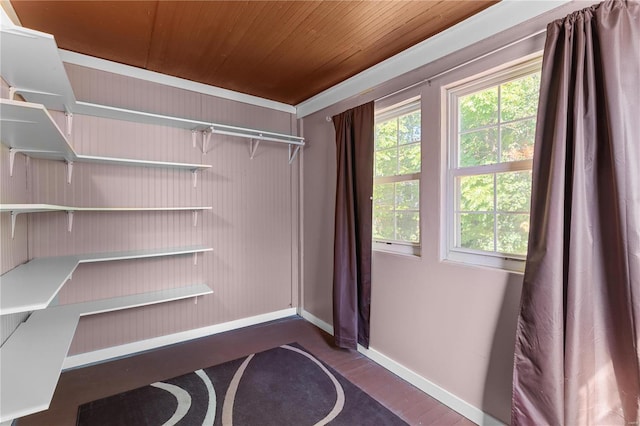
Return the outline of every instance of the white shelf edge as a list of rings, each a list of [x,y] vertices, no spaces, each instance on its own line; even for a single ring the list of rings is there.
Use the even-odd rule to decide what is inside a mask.
[[[211,210],[212,206],[195,206],[173,207],[80,207],[45,204],[2,204],[0,207],[0,212],[27,213],[52,212],[56,211],[61,212],[116,212],[139,211],[143,212],[148,211],[194,211]]]
[[[0,404],[2,408],[0,423],[45,410],[49,407],[63,364],[80,317],[102,313],[139,307],[191,298],[214,293],[205,283],[190,286],[75,304],[65,305],[36,312],[16,330],[0,349],[0,354],[2,373],[0,377]],[[43,363],[42,355],[46,353],[46,358]]]
[[[123,158],[113,157],[97,156],[78,154],[75,161],[87,163],[95,163],[110,164],[123,165],[138,166],[160,168],[168,168],[192,170],[192,171],[205,169],[213,167],[211,165],[205,164],[171,162],[147,160],[143,160]]]
[[[77,313],[80,317],[105,313],[121,310],[129,309],[180,300],[212,294],[214,291],[205,284],[194,285],[125,296],[114,298],[97,300],[93,301],[74,304],[63,305],[52,309],[67,309]]]
[[[13,269],[0,277],[0,290],[2,294],[0,309],[0,316],[16,313],[40,310],[47,308],[79,264],[153,258],[195,254],[212,251],[212,248],[203,246],[191,246],[165,249],[126,251],[43,258],[36,258]],[[32,291],[31,296],[23,292]]]
[[[0,119],[3,123],[3,138],[2,142],[14,151],[31,157],[75,162],[96,163],[163,168],[183,169],[194,171],[211,168],[211,165],[204,164],[173,162],[88,155],[76,153],[67,138],[50,115],[44,105],[21,101],[16,101],[4,99],[0,99],[1,112]],[[42,134],[34,134],[39,126]],[[21,137],[20,132],[27,133],[28,137]],[[22,142],[21,139],[26,139],[27,143]],[[45,140],[45,143],[38,143]]]

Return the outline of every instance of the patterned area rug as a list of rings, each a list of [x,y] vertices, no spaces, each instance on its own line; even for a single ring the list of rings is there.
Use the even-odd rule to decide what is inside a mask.
[[[328,366],[315,358],[300,346],[294,343],[247,356],[243,358],[193,372],[189,374],[88,403],[79,407],[78,425],[222,425],[227,426],[274,425],[407,425],[402,420]]]

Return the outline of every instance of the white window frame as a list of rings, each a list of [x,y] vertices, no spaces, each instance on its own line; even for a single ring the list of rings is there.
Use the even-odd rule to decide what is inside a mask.
[[[413,256],[420,256],[421,252],[422,230],[422,212],[421,204],[422,194],[420,194],[420,202],[418,210],[419,220],[419,241],[415,243],[398,240],[389,240],[373,237],[373,243],[372,247],[374,251],[378,251]],[[388,120],[417,111],[421,111],[421,124],[422,122],[421,100],[420,96],[416,96],[384,108],[380,109],[375,112],[375,125]],[[393,176],[376,177],[374,171],[373,184],[394,183],[417,180],[419,184],[420,192],[422,192],[421,172],[422,166],[422,143],[424,136],[421,128],[421,139],[419,143],[421,148],[420,172]],[[374,214],[375,207],[371,209]],[[374,153],[374,162],[375,160],[375,151]]]
[[[532,59],[528,59],[516,64],[481,75],[477,77],[443,87],[444,110],[443,115],[447,118],[444,136],[444,144],[447,154],[447,162],[444,168],[446,185],[445,207],[444,216],[446,224],[446,234],[444,243],[445,251],[444,259],[451,261],[486,267],[503,269],[512,272],[524,272],[526,256],[493,252],[456,247],[456,239],[458,232],[455,212],[456,200],[456,179],[461,176],[472,176],[505,172],[524,171],[531,171],[533,160],[524,160],[461,168],[457,166],[458,154],[458,99],[463,96],[496,86],[525,76],[541,70],[542,58],[539,54]]]

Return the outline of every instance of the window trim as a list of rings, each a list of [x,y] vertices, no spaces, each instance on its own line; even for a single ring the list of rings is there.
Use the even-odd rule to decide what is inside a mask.
[[[499,173],[532,170],[533,160],[522,160],[478,166],[458,167],[456,162],[459,157],[458,146],[458,99],[466,95],[473,93],[520,78],[541,70],[543,56],[539,53],[533,57],[529,56],[524,58],[518,63],[512,63],[494,70],[478,74],[478,78],[471,77],[442,87],[443,111],[443,145],[446,153],[442,176],[445,181],[444,188],[445,192],[444,197],[443,215],[445,232],[442,242],[444,256],[442,260],[463,263],[471,265],[502,269],[511,272],[523,273],[527,256],[477,250],[455,246],[457,232],[456,207],[456,179],[461,176],[470,176]]]
[[[420,171],[416,173],[412,173],[390,176],[376,176],[374,168],[373,184],[396,183],[417,180],[419,185],[419,191],[422,192],[422,183],[421,179],[422,171],[422,144],[424,137],[422,130],[422,108],[421,95],[408,98],[380,109],[375,112],[374,126],[382,122],[420,110],[421,120],[421,136],[420,141],[405,145],[419,144],[421,153],[420,164]],[[417,211],[419,218],[419,239],[417,243],[399,240],[389,240],[376,237],[372,235],[372,250],[375,251],[402,255],[417,256],[421,256],[422,234],[422,207],[421,200]],[[372,204],[372,216],[375,208]],[[375,149],[374,147],[374,163],[375,161]],[[422,194],[420,194],[420,201],[422,198]]]

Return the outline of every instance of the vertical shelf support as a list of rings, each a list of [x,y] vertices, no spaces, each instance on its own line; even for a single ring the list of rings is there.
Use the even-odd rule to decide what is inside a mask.
[[[254,159],[254,156],[259,145],[260,141],[260,139],[255,140],[253,139],[249,139],[249,145],[250,155],[250,159]],[[258,136],[262,137],[262,133]]]
[[[73,164],[75,164],[71,161],[66,161],[67,169],[67,184],[70,184],[72,180],[73,170]]]
[[[15,156],[19,151],[14,148],[10,148],[9,157],[9,167],[10,175],[12,178],[13,174],[14,164],[15,160]]]
[[[13,211],[11,213],[11,238],[14,239],[15,233],[16,220],[18,213],[17,213]]]
[[[65,111],[66,122],[66,126],[67,136],[70,136],[72,131],[73,118],[73,114],[68,111]]]
[[[294,148],[292,152],[292,145],[290,144],[288,145],[289,153],[289,164],[290,166],[295,159],[300,149],[300,145],[296,145],[295,150]]]
[[[68,232],[72,232],[73,222],[74,211],[67,211],[68,227]]]
[[[205,154],[207,153],[208,145],[212,134],[214,130],[212,126],[209,131],[203,131],[203,136],[202,153]]]
[[[197,257],[198,253],[196,252],[194,252],[193,255],[193,264],[196,265],[197,265]]]
[[[191,132],[192,136],[192,144],[193,148],[196,148],[197,146],[197,132],[196,130],[192,130]]]
[[[194,210],[192,211],[193,215],[193,226],[195,227],[197,226],[198,212],[197,210]]]
[[[195,169],[193,170],[192,171],[192,177],[193,187],[196,188],[197,186],[197,175],[198,171]]]

